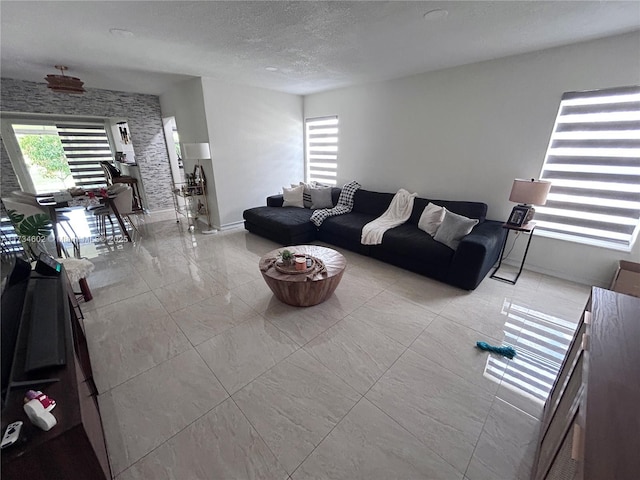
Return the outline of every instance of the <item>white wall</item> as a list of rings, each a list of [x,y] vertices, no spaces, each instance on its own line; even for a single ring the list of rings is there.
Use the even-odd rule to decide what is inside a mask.
[[[486,202],[489,207],[488,218],[504,220],[513,206],[508,200],[513,178],[538,178],[562,92],[640,84],[640,32],[629,34],[408,77],[396,80],[337,90],[304,97],[304,117],[312,117],[338,114],[340,123],[338,184],[355,178],[367,189],[389,191],[404,187],[428,198],[471,200]],[[640,244],[629,254],[536,236],[532,243],[526,267],[590,284],[606,284],[610,281],[617,259],[640,260]]]
[[[209,133],[205,108],[202,81],[201,77],[181,82],[160,96],[160,103],[163,117],[174,117],[181,143],[209,143]],[[207,196],[208,208],[213,225],[220,227],[220,219],[215,182],[215,174],[211,162],[203,161],[203,165],[207,182]],[[195,161],[184,160],[184,169],[192,173]],[[172,142],[171,137],[167,140]]]
[[[193,79],[184,81],[177,84],[170,90],[164,93],[160,97],[160,104],[163,117],[174,116],[180,137],[181,142],[186,143],[205,143],[208,139],[208,132],[206,115],[205,110],[202,83],[200,78]]]
[[[278,193],[284,185],[303,180],[304,172],[303,152],[302,97],[259,88],[223,83],[210,78],[202,78],[202,84],[207,124],[212,156],[219,213],[219,226],[225,227],[243,221],[242,212],[247,208],[264,205],[266,195]]]

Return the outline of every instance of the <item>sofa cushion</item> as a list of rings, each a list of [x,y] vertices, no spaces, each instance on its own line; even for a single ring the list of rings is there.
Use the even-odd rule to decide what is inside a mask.
[[[323,187],[319,188],[310,188],[310,195],[312,203],[310,208],[314,209],[329,208],[333,208],[332,195],[332,191],[330,187]]]
[[[297,186],[292,186],[291,188],[283,187],[283,199],[284,197],[283,207],[295,207],[304,208],[303,197],[304,185],[299,185]]]
[[[315,232],[316,228],[310,221],[312,211],[308,209],[293,207],[256,207],[244,211],[243,216],[246,221],[267,230],[275,232],[282,231],[286,232],[288,236],[294,237],[309,232]]]
[[[456,250],[462,238],[470,233],[475,225],[477,225],[479,221],[476,219],[471,219],[461,215],[456,214],[445,209],[445,215],[441,224],[433,238],[437,241],[446,245],[452,249]]]
[[[376,218],[383,214],[389,206],[395,194],[391,193],[376,192],[360,189],[356,191],[354,198],[354,203],[353,212],[356,212],[370,215]]]
[[[312,204],[310,190],[312,187],[311,183],[300,182],[299,185],[303,185],[304,189],[303,190],[303,202],[304,208],[311,208],[311,202]]]
[[[436,200],[430,200],[422,198],[416,198],[414,202],[414,206],[412,214],[407,223],[417,225],[421,215],[429,202],[441,206],[454,213],[473,219],[478,219],[480,224],[485,221],[487,212],[487,204],[479,202],[458,201]]]
[[[443,220],[446,209],[443,207],[429,203],[422,213],[418,222],[418,228],[424,231],[430,235],[434,236]]]
[[[361,234],[363,226],[373,220],[374,216],[352,212],[351,213],[327,218],[318,230],[319,239],[340,247],[364,254],[368,254],[370,246],[361,245]]]
[[[370,215],[363,214],[361,213],[351,212],[352,213],[327,218],[320,227],[320,230],[325,233],[350,238],[357,239],[358,243],[360,242],[361,234],[363,226],[375,218]]]
[[[417,263],[416,268],[411,270],[418,271],[422,270],[432,274],[441,270],[446,272],[453,258],[454,251],[442,244],[434,240],[431,236],[414,226],[406,223],[389,230],[383,235],[382,250],[387,255],[391,253],[398,256],[411,258]],[[393,261],[394,265],[401,263]]]

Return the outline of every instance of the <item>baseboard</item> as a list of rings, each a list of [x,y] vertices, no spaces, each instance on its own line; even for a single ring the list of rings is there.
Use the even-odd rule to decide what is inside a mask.
[[[149,210],[145,210],[145,213],[150,215],[159,214],[175,214],[175,209],[173,208],[169,208],[167,209]]]
[[[239,222],[234,222],[226,224],[220,227],[216,226],[213,228],[217,228],[221,231],[225,231],[239,228],[244,226],[244,221],[237,221]]]
[[[150,223],[172,219],[175,220],[175,209],[171,208],[169,209],[165,209],[155,210],[151,211],[147,210],[144,212],[145,222]]]
[[[567,274],[566,272],[552,270],[539,267],[532,265],[526,264],[524,270],[528,270],[537,273],[539,273],[553,277],[585,285],[608,288],[608,284],[601,279],[578,277],[574,275]],[[520,268],[520,262],[507,259],[504,259],[503,263],[516,268]]]

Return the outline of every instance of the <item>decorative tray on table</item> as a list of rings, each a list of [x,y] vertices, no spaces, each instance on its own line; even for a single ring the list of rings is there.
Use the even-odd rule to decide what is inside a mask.
[[[281,260],[277,261],[274,265],[276,270],[281,273],[288,274],[306,274],[313,271],[315,269],[320,266],[317,259],[311,256],[306,256],[306,260],[307,259],[311,260],[310,267],[308,261],[305,265],[305,268],[302,270],[297,270],[295,263],[285,265]],[[295,255],[296,258],[305,258],[305,255]]]

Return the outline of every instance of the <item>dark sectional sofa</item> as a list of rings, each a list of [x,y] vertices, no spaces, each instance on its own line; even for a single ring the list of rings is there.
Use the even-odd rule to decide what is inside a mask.
[[[310,220],[313,210],[293,207],[282,207],[283,195],[268,196],[266,206],[252,208],[244,211],[245,228],[249,231],[284,245],[304,244],[319,240],[381,260],[467,290],[474,290],[484,278],[498,258],[506,232],[502,227],[502,222],[486,220],[487,204],[477,202],[432,200],[416,198],[410,219],[405,223],[384,233],[382,245],[361,245],[360,240],[363,226],[383,214],[391,202],[395,194],[369,191],[360,188],[354,195],[354,206],[351,213],[327,218],[318,229]],[[436,241],[417,226],[422,212],[429,202],[443,206],[452,212],[480,220],[470,234],[464,237],[456,251]],[[340,188],[333,188],[332,193],[334,206],[340,193]]]

